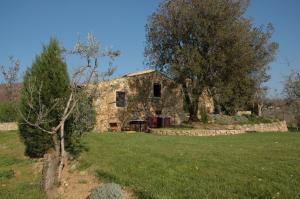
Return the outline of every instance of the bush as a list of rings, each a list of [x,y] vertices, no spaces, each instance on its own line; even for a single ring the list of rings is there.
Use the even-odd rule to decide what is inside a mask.
[[[239,124],[245,124],[249,123],[249,121],[247,117],[245,116],[240,116],[236,115],[235,117],[234,115],[234,120]]]
[[[93,189],[90,195],[89,195],[87,199],[125,199],[125,196],[121,188],[118,184],[112,183],[108,183]]]
[[[16,122],[18,119],[18,115],[16,109],[16,104],[12,102],[0,102],[0,122]]]
[[[270,123],[276,121],[276,120],[265,117],[261,117],[254,115],[241,116],[235,115],[237,116],[232,116],[216,114],[213,114],[209,116],[211,117],[213,122],[217,124],[223,125],[236,124],[253,124],[266,123]]]
[[[272,121],[271,119],[264,117],[262,117],[254,115],[249,115],[248,117],[247,115],[247,119],[248,119],[250,124],[254,124],[265,123],[271,123]]]
[[[208,118],[207,108],[205,106],[201,106],[200,109],[200,116],[201,122],[206,123],[208,123],[209,117]]]
[[[213,122],[213,123],[222,125],[226,125],[234,123],[233,117],[227,115],[217,114],[211,114],[210,116]]]

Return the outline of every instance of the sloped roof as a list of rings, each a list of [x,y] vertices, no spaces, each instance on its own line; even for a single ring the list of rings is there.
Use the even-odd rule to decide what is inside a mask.
[[[157,70],[149,69],[145,69],[147,70],[143,70],[132,73],[126,74],[121,77],[131,77],[141,75],[152,73],[156,71]]]
[[[145,69],[147,70],[143,70],[132,73],[126,74],[118,78],[115,79],[123,78],[134,77],[142,75],[144,75],[156,72],[173,81],[173,79],[166,74],[160,71],[153,69]]]
[[[164,73],[161,72],[157,70],[151,69],[147,69],[145,70],[141,70],[133,73],[129,73],[122,76],[111,79],[99,81],[98,84],[99,85],[105,85],[111,83],[113,84],[118,82],[121,81],[125,81],[131,78],[137,77],[154,73],[157,73],[172,81],[174,81],[174,80]]]

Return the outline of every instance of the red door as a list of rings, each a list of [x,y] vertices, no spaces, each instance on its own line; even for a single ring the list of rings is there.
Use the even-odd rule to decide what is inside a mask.
[[[156,128],[157,126],[157,118],[152,116],[148,118],[148,127],[151,128]]]
[[[170,117],[165,117],[164,120],[164,127],[167,128],[171,126],[171,124]]]

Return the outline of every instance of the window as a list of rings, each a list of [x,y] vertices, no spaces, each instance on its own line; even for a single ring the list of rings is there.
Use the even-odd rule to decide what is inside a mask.
[[[153,87],[154,91],[153,89],[154,97],[161,97],[161,85],[157,83],[155,83]]]
[[[125,92],[121,91],[117,91],[116,94],[116,106],[119,107],[125,107]]]
[[[117,128],[118,126],[118,124],[116,123],[109,123],[110,128]]]

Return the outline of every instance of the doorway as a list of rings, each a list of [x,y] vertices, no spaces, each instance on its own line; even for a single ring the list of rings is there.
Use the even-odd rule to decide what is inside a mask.
[[[163,126],[163,118],[161,117],[157,117],[157,128],[162,128]]]

